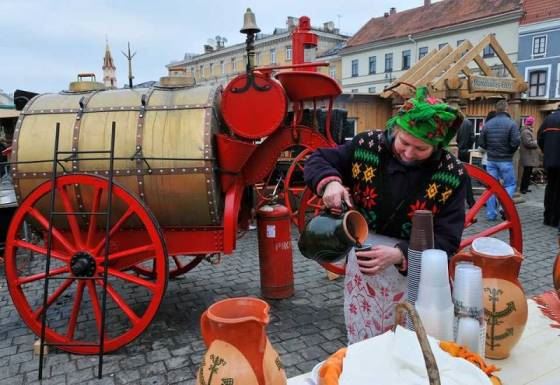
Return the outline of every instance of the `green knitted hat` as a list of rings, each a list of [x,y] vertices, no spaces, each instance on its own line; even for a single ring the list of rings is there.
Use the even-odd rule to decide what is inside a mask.
[[[408,133],[435,147],[443,147],[447,145],[456,133],[464,118],[463,114],[458,110],[446,104],[442,101],[434,97],[428,96],[428,91],[426,87],[419,87],[416,91],[416,96],[407,100],[399,110],[397,114],[387,121],[386,127],[390,132],[397,126],[401,128]]]

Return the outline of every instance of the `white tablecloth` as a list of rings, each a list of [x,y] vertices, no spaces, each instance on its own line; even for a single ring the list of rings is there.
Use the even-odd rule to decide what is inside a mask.
[[[487,362],[492,363],[501,368],[497,374],[505,385],[560,385],[560,329],[551,328],[550,325],[552,321],[543,315],[533,300],[528,300],[529,317],[522,338],[512,351],[510,357],[504,360],[487,360]],[[287,385],[315,385],[309,378],[309,372],[289,379]]]

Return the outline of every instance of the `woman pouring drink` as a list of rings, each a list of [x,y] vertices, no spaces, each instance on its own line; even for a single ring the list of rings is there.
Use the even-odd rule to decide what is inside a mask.
[[[463,230],[465,215],[466,173],[461,163],[444,148],[454,136],[463,119],[461,112],[435,98],[428,96],[426,87],[417,89],[415,97],[406,101],[396,115],[387,122],[385,131],[369,131],[358,134],[348,143],[332,148],[317,149],[305,164],[304,173],[306,183],[323,201],[327,208],[341,208],[343,202],[359,211],[366,218],[371,233],[384,236],[370,239],[374,244],[369,250],[351,251],[347,259],[345,279],[344,311],[349,343],[353,343],[385,332],[393,326],[395,304],[406,299],[407,252],[413,214],[417,210],[429,210],[433,212],[435,248],[445,250],[450,258],[459,246]],[[384,241],[374,241],[380,238]]]

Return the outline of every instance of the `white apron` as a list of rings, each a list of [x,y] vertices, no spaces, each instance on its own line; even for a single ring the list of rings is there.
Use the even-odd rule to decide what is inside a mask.
[[[359,269],[354,249],[352,249],[348,256],[345,275],[344,302],[344,312],[349,344],[382,334],[391,329],[395,323],[395,312],[396,304],[406,301],[407,278],[398,272],[397,268],[392,265],[377,275],[365,275]],[[393,246],[397,242],[385,241],[391,238],[370,234],[367,242],[376,245],[383,244]],[[379,237],[386,239],[380,242]]]

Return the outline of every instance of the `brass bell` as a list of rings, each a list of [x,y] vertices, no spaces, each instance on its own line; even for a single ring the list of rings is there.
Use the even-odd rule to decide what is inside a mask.
[[[252,9],[248,8],[247,9],[244,15],[244,24],[240,32],[244,34],[258,33],[262,30],[257,26],[256,21],[255,14],[250,10]]]

